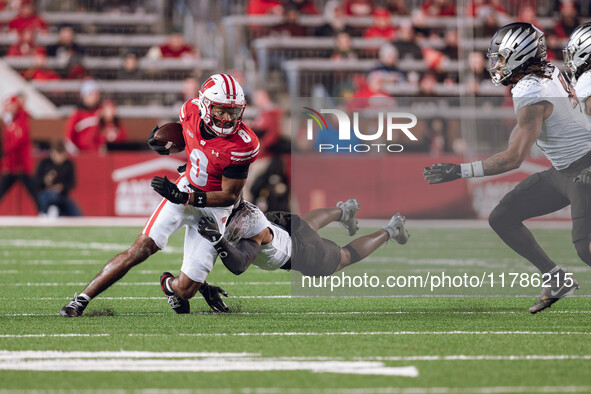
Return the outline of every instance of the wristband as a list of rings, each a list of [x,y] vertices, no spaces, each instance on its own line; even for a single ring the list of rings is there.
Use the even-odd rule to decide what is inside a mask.
[[[485,176],[484,175],[484,171],[482,161],[476,161],[469,163],[464,163],[460,164],[461,172],[461,178],[481,177]]]
[[[476,177],[483,177],[484,175],[484,170],[482,161],[475,161],[471,163],[471,164],[473,171],[473,176]]]
[[[207,202],[206,192],[201,190],[200,190],[193,192],[193,200],[192,205],[196,207],[205,207]]]
[[[470,178],[474,176],[473,168],[471,163],[463,163],[461,164],[460,165],[461,173],[461,177],[464,178]]]
[[[222,236],[220,236],[220,237],[216,242],[212,242],[212,244],[215,248],[221,258],[223,258],[227,257],[227,251],[226,253],[227,246],[228,244],[226,239]],[[226,255],[222,255],[223,252]]]

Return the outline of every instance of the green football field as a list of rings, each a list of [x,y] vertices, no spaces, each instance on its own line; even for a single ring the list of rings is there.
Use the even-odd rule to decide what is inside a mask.
[[[237,278],[218,263],[208,280],[230,292],[231,314],[213,314],[199,295],[192,301],[191,315],[176,315],[168,305],[157,281],[162,271],[177,273],[181,266],[183,234],[174,234],[165,253],[159,253],[135,268],[118,283],[90,303],[83,318],[60,318],[59,309],[91,280],[108,259],[131,244],[141,229],[134,227],[13,227],[0,229],[0,392],[58,390],[63,392],[141,390],[152,392],[188,390],[211,393],[486,393],[591,392],[591,300],[588,296],[591,270],[577,259],[568,229],[541,229],[533,231],[552,258],[569,267],[581,284],[580,296],[564,299],[540,314],[530,316],[528,309],[540,291],[536,288],[519,289],[500,297],[477,296],[463,297],[456,291],[445,297],[422,295],[406,297],[403,290],[375,298],[293,298],[290,272],[266,272],[253,267]],[[348,273],[368,269],[400,273],[420,273],[443,268],[450,272],[480,273],[489,268],[497,273],[529,269],[529,265],[507,248],[489,228],[446,228],[422,226],[413,229],[410,222],[411,239],[406,246],[388,244]],[[328,228],[323,234],[344,245],[349,240],[341,228]],[[362,227],[361,235],[370,231]]]

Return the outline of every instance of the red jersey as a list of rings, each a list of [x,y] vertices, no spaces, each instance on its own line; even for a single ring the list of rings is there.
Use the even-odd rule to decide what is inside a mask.
[[[184,45],[178,49],[174,49],[167,44],[163,45],[159,46],[159,48],[163,58],[178,58],[182,57],[186,55],[195,55],[194,49],[188,45]]]
[[[364,38],[384,38],[390,40],[394,40],[395,36],[396,38],[397,30],[393,27],[389,26],[384,28],[380,28],[375,26],[372,26],[366,30],[364,34]]]
[[[22,73],[23,78],[27,80],[45,81],[52,80],[56,80],[60,79],[59,75],[52,70],[47,69],[43,68],[31,68]]]
[[[48,25],[46,21],[38,15],[32,15],[28,17],[17,16],[10,21],[9,20],[8,26],[10,30],[14,30],[20,32],[26,29],[39,30],[48,31]]]
[[[222,190],[222,177],[223,171],[226,167],[249,164],[255,161],[259,152],[260,144],[256,135],[249,127],[242,123],[239,128],[238,132],[227,137],[218,137],[210,139],[203,138],[201,134],[201,119],[196,99],[190,99],[182,106],[180,112],[180,122],[183,127],[183,135],[186,143],[185,152],[188,159],[186,173],[190,183],[201,190],[208,192]]]
[[[2,161],[2,166],[5,171],[9,173],[25,173],[30,174],[33,168],[32,149],[30,138],[28,115],[26,111],[21,108],[14,117],[4,125],[3,134],[3,149],[4,153]]]
[[[14,57],[27,56],[32,56],[39,51],[43,49],[43,48],[34,44],[20,41],[15,43],[10,46],[6,56]]]
[[[67,120],[65,138],[70,141],[81,151],[91,151],[98,152],[102,142],[99,127],[99,117],[100,107],[95,109],[79,108]]]

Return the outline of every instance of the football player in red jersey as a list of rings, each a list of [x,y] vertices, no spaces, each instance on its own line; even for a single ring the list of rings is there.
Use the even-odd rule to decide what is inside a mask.
[[[166,281],[169,285],[169,302],[177,313],[189,313],[189,299],[199,290],[209,303],[209,298],[221,290],[206,283],[205,279],[212,268],[217,254],[211,243],[199,234],[198,225],[200,218],[208,216],[214,219],[222,231],[235,203],[240,195],[246,180],[250,163],[256,159],[259,149],[259,142],[253,131],[241,121],[246,102],[242,88],[232,76],[225,74],[215,74],[205,81],[199,92],[199,97],[187,101],[180,110],[180,120],[186,145],[185,150],[188,159],[186,170],[174,184],[165,178],[155,177],[152,182],[153,188],[165,198],[155,210],[138,238],[129,249],[110,260],[83,292],[60,310],[61,316],[70,317],[80,316],[90,300],[102,292],[126,274],[131,268],[166,246],[169,236],[183,226],[187,226],[185,237],[183,265],[179,277]],[[170,154],[167,148],[156,145],[154,138],[157,127],[151,133],[148,143],[153,150],[162,155]]]

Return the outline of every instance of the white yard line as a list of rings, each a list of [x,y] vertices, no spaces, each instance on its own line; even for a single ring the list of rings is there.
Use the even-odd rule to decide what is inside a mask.
[[[0,216],[0,227],[84,227],[88,226],[97,227],[138,227],[138,234],[142,228],[145,224],[149,217],[88,217],[68,218],[64,217],[54,218],[42,218],[35,216]]]
[[[155,333],[157,334],[134,333],[126,334],[130,337],[164,337],[169,336],[192,337],[253,337],[276,336],[287,336],[291,337],[304,336],[361,336],[424,335],[579,335],[586,336],[591,335],[591,332],[569,332],[547,331],[378,331],[374,332],[354,331],[344,331],[342,332],[247,332],[225,333],[187,333],[167,334]],[[0,334],[0,338],[29,338],[33,337],[38,338],[65,337],[103,337],[112,335],[107,333],[99,334],[63,333],[61,334]]]
[[[78,259],[74,260],[70,259],[61,260],[45,259],[41,260],[35,259],[27,259],[23,261],[19,260],[11,259],[8,259],[0,261],[0,265],[4,265],[17,266],[23,265],[27,266],[34,265],[74,265],[101,264],[105,264],[105,260],[100,260],[88,259],[84,260]]]
[[[3,283],[2,286],[13,286],[20,287],[24,286],[28,287],[31,286],[35,287],[48,286],[84,286],[88,284],[87,282],[18,282]],[[260,286],[283,285],[290,285],[292,282],[279,281],[275,282],[216,282],[216,285],[251,285]],[[155,282],[117,282],[116,285],[137,286],[160,286],[159,282],[153,281]],[[46,271],[47,273],[51,273],[53,271]]]
[[[56,241],[44,239],[33,240],[27,239],[4,239],[0,241],[0,247],[38,248],[62,249],[79,250],[86,250],[117,251],[121,252],[130,248],[131,244],[106,243],[98,242],[83,242],[61,241]],[[183,248],[168,246],[160,252],[165,253],[183,253]]]
[[[181,336],[194,337],[220,337],[229,336],[233,337],[248,336],[356,336],[360,335],[369,336],[412,335],[582,335],[584,336],[591,335],[591,332],[583,332],[577,331],[569,332],[547,331],[374,331],[345,331],[341,332],[248,332],[226,333],[180,333],[175,335]],[[134,337],[137,336],[141,337],[146,336],[166,336],[166,334],[136,334],[132,333],[128,336]]]
[[[0,334],[0,338],[35,338],[56,337],[106,337],[111,335],[109,334],[95,334],[73,333],[66,333],[62,334]]]
[[[245,353],[247,352],[233,353],[205,352],[161,352],[139,351],[77,351],[73,352],[55,351],[36,351],[32,350],[18,351],[14,351],[0,350],[0,360],[40,359],[51,358],[57,359],[80,358],[149,358],[153,357],[166,358],[180,358],[203,357],[260,357],[261,353]]]
[[[245,353],[212,353],[174,353],[168,352],[160,354],[153,352],[67,352],[5,351],[0,353],[0,370],[72,371],[153,371],[176,372],[185,371],[200,372],[247,371],[287,371],[304,370],[317,373],[330,373],[414,377],[418,376],[418,371],[415,366],[393,367],[385,366],[383,362],[373,361],[295,360],[283,360]]]

